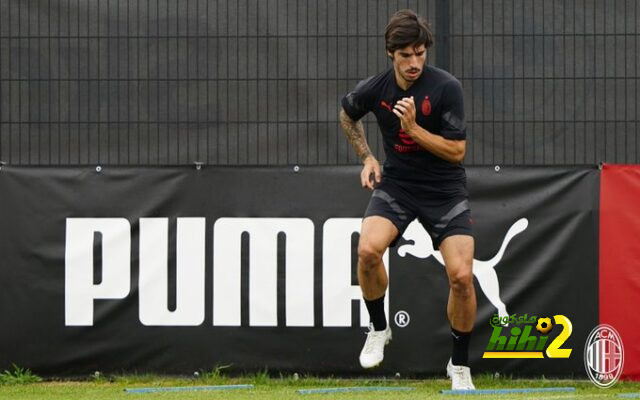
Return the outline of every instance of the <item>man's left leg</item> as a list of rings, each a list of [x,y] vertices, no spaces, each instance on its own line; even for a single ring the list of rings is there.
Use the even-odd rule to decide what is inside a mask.
[[[468,354],[469,342],[475,321],[477,305],[472,270],[474,250],[474,240],[472,236],[466,235],[452,235],[445,238],[439,248],[444,260],[450,288],[447,309],[448,318],[450,322],[453,344],[452,357],[447,366],[447,374],[452,378],[452,389],[474,389],[468,363]]]

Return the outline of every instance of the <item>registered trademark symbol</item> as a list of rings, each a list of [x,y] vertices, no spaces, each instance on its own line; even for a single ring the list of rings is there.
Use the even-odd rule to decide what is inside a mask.
[[[400,311],[396,312],[394,319],[395,323],[397,326],[402,328],[408,326],[410,322],[410,318],[409,314],[405,311]]]

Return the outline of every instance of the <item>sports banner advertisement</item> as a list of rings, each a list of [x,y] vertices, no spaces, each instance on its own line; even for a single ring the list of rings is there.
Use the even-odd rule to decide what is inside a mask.
[[[316,374],[425,376],[443,374],[451,349],[450,328],[446,317],[447,279],[441,256],[420,224],[413,222],[398,243],[384,255],[391,279],[386,305],[393,336],[381,367],[367,373],[357,363],[368,321],[357,284],[356,271],[358,230],[370,193],[359,185],[359,167],[260,168],[188,167],[138,168],[1,168],[0,179],[0,371],[14,363],[44,376],[133,371],[188,374],[227,365],[231,371],[285,371]],[[468,183],[476,243],[473,265],[479,309],[470,350],[472,371],[520,375],[585,376],[583,348],[591,330],[599,323],[599,286],[598,253],[600,171],[595,167],[467,167]]]
[[[600,323],[610,325],[616,329],[624,346],[624,355],[620,348],[615,351],[603,352],[603,359],[615,358],[623,362],[622,377],[640,380],[640,316],[637,309],[640,301],[640,206],[640,165],[610,165],[604,164],[601,177],[600,246],[599,268],[600,296]],[[608,372],[615,371],[616,362],[612,362]]]

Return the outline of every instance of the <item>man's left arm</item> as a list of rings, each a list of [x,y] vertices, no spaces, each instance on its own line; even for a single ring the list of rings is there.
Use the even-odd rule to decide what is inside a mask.
[[[460,93],[455,93],[457,98],[452,102],[450,98],[443,111],[443,118],[449,132],[448,136],[459,138],[452,139],[430,132],[418,125],[416,121],[416,109],[413,97],[407,97],[402,99],[395,104],[393,111],[401,121],[402,128],[417,144],[439,157],[447,161],[454,163],[460,163],[464,159],[466,148],[466,135],[464,131],[464,116],[458,114],[463,114],[462,107],[462,94],[460,89]]]

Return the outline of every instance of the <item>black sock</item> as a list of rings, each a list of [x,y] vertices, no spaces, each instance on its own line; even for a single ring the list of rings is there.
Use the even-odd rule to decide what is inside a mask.
[[[384,295],[378,299],[372,300],[366,300],[365,298],[365,303],[370,316],[370,320],[374,327],[374,330],[379,331],[385,330],[387,326],[386,318],[384,308]]]
[[[470,338],[472,332],[460,332],[451,327],[451,333],[453,342],[452,353],[452,364],[456,366],[468,366],[468,350],[469,346]]]

